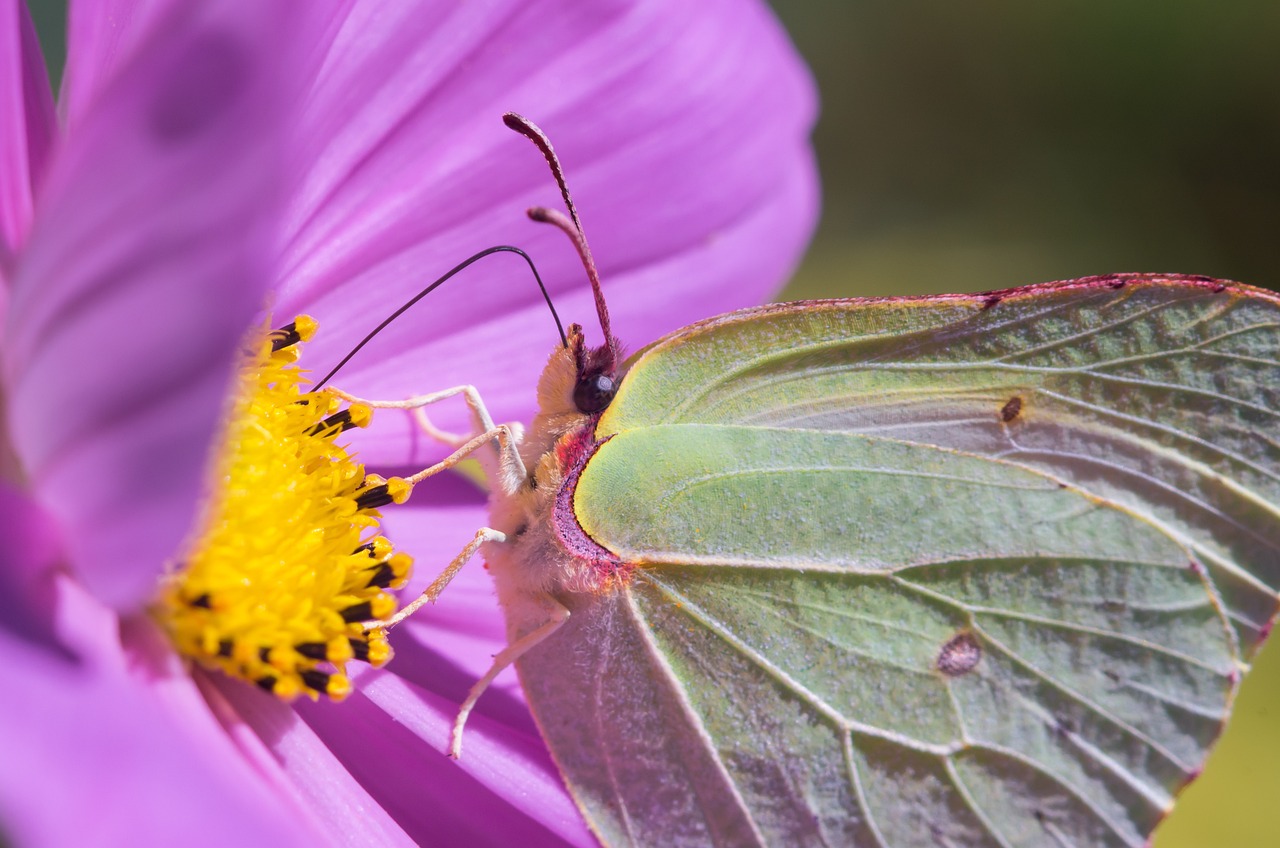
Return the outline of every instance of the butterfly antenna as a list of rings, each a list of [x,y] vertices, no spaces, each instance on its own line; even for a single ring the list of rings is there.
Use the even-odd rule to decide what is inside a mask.
[[[543,282],[531,258],[521,249],[513,246],[501,245],[482,250],[462,262],[424,288],[390,315],[356,344],[337,365],[309,390],[313,392],[321,388],[368,343],[395,320],[425,296],[456,275],[481,259],[493,254],[505,252],[517,254],[525,260],[533,275],[555,322],[563,346],[568,347],[568,341],[559,317]]]
[[[528,210],[529,217],[535,221],[554,224],[567,234],[573,242],[583,263],[593,290],[598,316],[607,346],[613,347],[614,340],[598,271],[565,180],[563,169],[545,133],[529,120],[512,111],[502,116],[506,126],[530,139],[538,148],[546,160],[560,189],[566,207],[569,213],[568,220],[561,213],[541,207],[534,207]]]

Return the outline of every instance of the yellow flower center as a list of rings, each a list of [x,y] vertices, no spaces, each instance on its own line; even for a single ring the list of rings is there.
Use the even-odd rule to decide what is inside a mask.
[[[337,439],[349,428],[367,426],[373,411],[360,404],[348,406],[328,391],[304,393],[305,380],[297,365],[300,345],[314,334],[316,322],[305,315],[282,329],[257,335],[253,350],[246,352],[216,467],[215,485],[200,523],[201,532],[173,572],[164,579],[155,612],[179,651],[203,665],[255,683],[287,700],[301,693],[341,700],[352,688],[344,666],[352,658],[382,666],[392,654],[383,631],[366,625],[387,620],[396,610],[396,600],[387,590],[403,586],[412,561],[378,533],[380,507],[405,501],[411,488],[407,481],[370,476]]]

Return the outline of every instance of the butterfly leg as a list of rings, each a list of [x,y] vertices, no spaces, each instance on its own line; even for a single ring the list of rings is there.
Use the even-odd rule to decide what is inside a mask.
[[[434,603],[446,587],[482,545],[488,542],[502,542],[507,540],[506,534],[490,528],[480,528],[474,537],[433,582],[414,600],[405,606],[384,622],[376,623],[383,629],[389,629],[405,619],[427,603]]]
[[[362,403],[373,408],[400,409],[409,411],[422,431],[434,440],[453,447],[461,446],[475,434],[493,430],[495,425],[477,389],[471,385],[461,385],[427,394],[421,395],[398,401],[372,400],[356,397],[336,388],[328,389],[349,403]],[[426,414],[425,406],[462,394],[475,422],[475,430],[469,434],[458,434],[436,427]]]
[[[463,385],[398,401],[363,399],[334,388],[328,389],[349,403],[359,403],[374,408],[407,410],[412,414],[419,427],[430,437],[456,449],[448,458],[406,479],[414,483],[454,466],[483,445],[496,439],[499,447],[499,462],[500,484],[505,492],[515,492],[526,477],[526,471],[517,447],[523,435],[523,427],[519,424],[495,425],[476,388],[470,385]],[[462,394],[473,416],[477,432],[471,435],[461,435],[435,428],[425,413],[425,406],[453,397]]]
[[[555,632],[568,620],[570,613],[568,609],[550,596],[546,596],[543,605],[549,616],[545,622],[507,646],[495,656],[491,666],[484,676],[473,685],[460,708],[452,730],[449,756],[457,760],[461,755],[463,730],[470,713],[480,697],[498,675],[522,656]]]

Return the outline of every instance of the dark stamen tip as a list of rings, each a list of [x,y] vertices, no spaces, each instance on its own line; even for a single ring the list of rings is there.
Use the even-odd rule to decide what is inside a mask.
[[[312,669],[313,670],[303,670],[300,675],[304,684],[308,687],[318,692],[327,694],[329,682],[331,677],[328,673]]]
[[[364,510],[377,509],[388,504],[392,503],[393,499],[386,483],[384,483],[362,492],[356,496],[356,502],[358,509]]]
[[[327,659],[327,647],[325,643],[321,642],[307,642],[296,644],[294,647],[299,654],[310,659],[321,661]]]
[[[388,563],[384,562],[379,564],[370,576],[366,584],[368,587],[388,588],[395,578],[395,572]]]
[[[365,640],[353,638],[349,640],[353,653],[354,659],[364,662],[368,662],[370,654],[369,649],[369,643]]]
[[[306,431],[307,435],[316,436],[324,434],[335,434],[343,433],[359,425],[353,419],[351,411],[349,407],[329,416]]]
[[[349,607],[341,611],[341,615],[344,621],[348,623],[354,623],[368,620],[373,617],[372,612],[371,603],[367,601]]]
[[[271,333],[272,347],[273,352],[292,346],[302,340],[297,328],[296,322],[291,322],[275,330]]]

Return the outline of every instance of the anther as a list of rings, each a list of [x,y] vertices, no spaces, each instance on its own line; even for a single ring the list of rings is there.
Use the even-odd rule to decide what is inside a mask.
[[[362,649],[364,656],[360,659],[374,667],[380,667],[384,665],[391,659],[392,651],[390,646],[383,633],[376,631],[368,631],[368,640]],[[357,649],[354,639],[353,641],[353,649]]]
[[[299,315],[295,320],[271,332],[272,351],[275,352],[290,347],[300,342],[308,341],[314,334],[317,328],[317,322],[308,315]]]
[[[373,618],[371,602],[366,601],[348,607],[341,611],[341,616],[346,623],[355,623],[368,620]]]
[[[371,558],[380,561],[386,558],[392,552],[392,546],[389,540],[381,536],[379,536],[359,546],[353,551],[353,555],[364,553],[368,554]]]
[[[370,655],[370,646],[368,641],[361,639],[351,638],[349,641],[355,659],[364,662],[368,662]]]
[[[385,589],[390,588],[401,588],[410,571],[412,564],[412,558],[402,553],[398,553],[381,562],[371,569],[365,586]]]
[[[370,576],[366,584],[369,587],[388,588],[396,577],[391,567],[388,563],[385,562],[378,565]]]
[[[350,680],[344,673],[332,674],[327,682],[327,687],[324,691],[327,696],[336,701],[340,701],[346,698],[350,694],[352,687]]]
[[[369,600],[353,604],[339,611],[341,618],[348,623],[356,623],[376,620],[380,621],[389,617],[395,612],[396,604],[394,597],[386,593],[380,593]]]
[[[296,644],[294,648],[299,654],[310,659],[321,661],[327,659],[327,645],[322,642],[309,642]]]
[[[331,675],[328,673],[312,669],[313,670],[303,670],[300,675],[304,684],[309,688],[321,693],[328,694],[328,688]]]
[[[340,636],[331,639],[327,646],[326,657],[328,661],[337,665],[341,668],[341,664],[353,659],[354,653],[349,638]]]
[[[412,485],[402,478],[394,477],[384,483],[378,484],[362,492],[356,496],[356,504],[358,509],[363,510],[377,509],[392,503],[402,504],[407,500],[412,490]]]
[[[343,433],[354,428],[364,428],[370,423],[372,416],[372,409],[362,404],[355,404],[328,417],[306,431],[308,435],[334,434]]]

